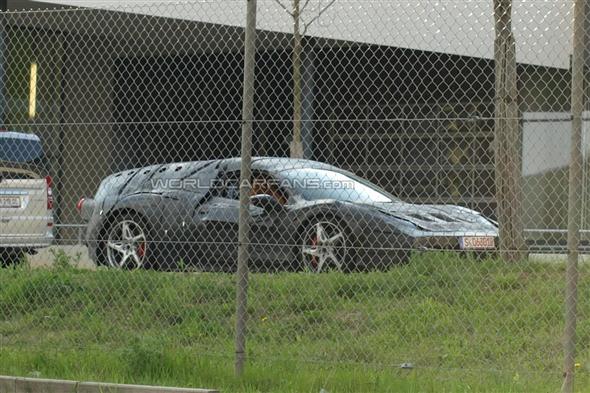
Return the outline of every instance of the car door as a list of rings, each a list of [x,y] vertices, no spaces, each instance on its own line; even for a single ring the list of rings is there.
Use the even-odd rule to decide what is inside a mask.
[[[240,204],[239,199],[239,170],[220,175],[219,182],[220,184],[214,196],[206,203],[195,209],[194,224],[201,236],[199,240],[207,250],[210,268],[217,270],[235,269],[237,265],[237,256],[239,217]],[[249,209],[252,220],[250,241],[253,245],[253,259],[257,259],[259,253],[256,251],[267,244],[265,240],[272,231],[274,220],[263,208],[250,205]]]
[[[286,205],[279,211],[268,212],[263,210],[258,214],[252,217],[250,241],[252,246],[251,251],[253,259],[257,260],[261,269],[268,270],[280,266],[284,266],[284,262],[292,263],[292,236],[293,232],[291,214],[292,214],[290,205]]]
[[[201,249],[205,256],[204,264],[209,268],[213,270],[233,270],[237,265],[237,251],[239,219],[239,213],[240,205],[239,200],[218,196],[210,199],[207,203],[200,206],[195,209],[193,221],[196,237]],[[253,217],[262,214],[262,209],[251,206],[250,212]]]

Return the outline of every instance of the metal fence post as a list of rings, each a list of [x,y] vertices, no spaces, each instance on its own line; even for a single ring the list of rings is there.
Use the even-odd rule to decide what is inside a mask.
[[[571,159],[569,175],[568,214],[568,257],[566,273],[564,352],[564,379],[562,387],[562,393],[572,393],[574,386],[576,320],[578,269],[578,256],[581,203],[581,181],[583,160],[582,151],[582,115],[584,103],[584,55],[585,47],[584,43],[585,7],[586,0],[576,0],[574,12],[574,24],[571,91],[572,130],[571,139]]]
[[[256,0],[247,0],[247,12],[244,47],[244,75],[243,98],[241,154],[240,197],[239,225],[238,236],[238,257],[236,303],[236,321],[235,344],[236,355],[235,360],[235,375],[242,376],[245,360],[248,278],[249,242],[249,229],[250,223],[249,204],[251,169],[252,134],[253,122],[254,96],[254,84],[256,25]]]

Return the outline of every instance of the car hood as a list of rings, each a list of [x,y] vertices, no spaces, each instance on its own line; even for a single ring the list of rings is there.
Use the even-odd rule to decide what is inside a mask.
[[[403,203],[375,203],[377,204],[364,205],[385,215],[392,217],[411,223],[421,230],[432,232],[497,232],[496,226],[490,221],[477,212],[460,206],[452,205],[427,205]]]

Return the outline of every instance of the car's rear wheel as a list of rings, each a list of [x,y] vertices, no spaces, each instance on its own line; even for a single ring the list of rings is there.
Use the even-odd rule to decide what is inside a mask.
[[[134,215],[123,215],[116,218],[107,229],[107,238],[104,245],[105,249],[105,258],[108,266],[113,268],[129,270],[139,269],[146,267],[146,263],[148,250],[147,227],[139,217]]]
[[[348,243],[350,240],[344,227],[335,220],[319,220],[309,223],[303,233],[300,249],[300,253],[303,270],[314,273],[321,273],[329,271],[349,271],[349,256]]]
[[[0,268],[14,266],[22,264],[26,257],[24,251],[19,249],[6,248],[2,248],[0,251]]]

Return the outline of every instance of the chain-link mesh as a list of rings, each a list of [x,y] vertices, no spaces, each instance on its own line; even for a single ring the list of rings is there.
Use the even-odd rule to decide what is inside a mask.
[[[247,354],[254,358],[388,366],[412,363],[415,368],[488,370],[542,374],[558,387],[562,369],[563,306],[571,129],[571,71],[573,6],[571,1],[515,2],[511,10],[506,1],[395,1],[259,0],[255,52],[252,178],[245,185],[240,181],[244,54],[245,1],[192,1],[173,3],[71,1],[60,2],[70,8],[2,12],[0,18],[0,115],[6,131],[0,132],[0,260],[7,268],[0,271],[0,349],[118,348],[138,340],[213,355],[233,356],[240,192],[250,192],[248,259]],[[589,273],[585,263],[580,265],[577,360],[583,373],[590,346]],[[583,163],[582,251],[589,247],[588,163]],[[584,122],[583,152],[589,150]]]

